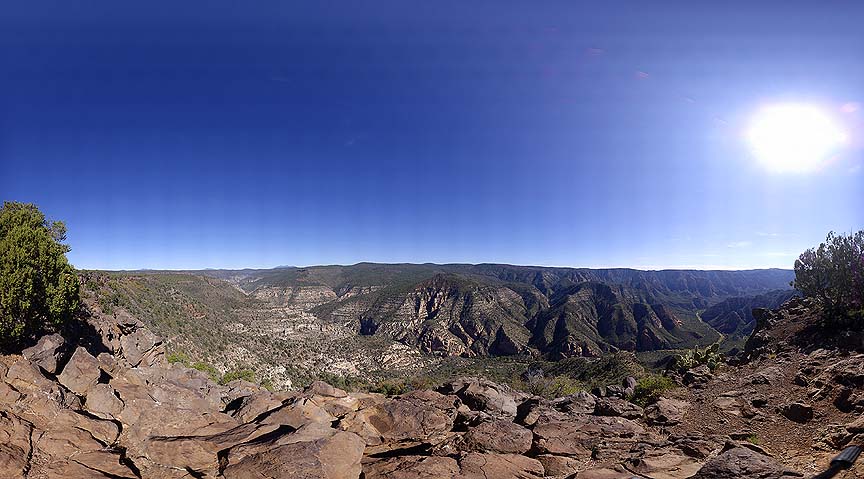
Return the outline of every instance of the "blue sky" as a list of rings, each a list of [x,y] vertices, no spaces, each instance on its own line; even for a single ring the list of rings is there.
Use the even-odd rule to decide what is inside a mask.
[[[226,268],[378,262],[500,262],[537,265],[731,268],[790,267],[799,252],[821,240],[829,230],[850,231],[864,227],[864,110],[864,2],[643,2],[415,2],[402,0],[371,2],[12,2],[0,17],[0,189],[3,199],[37,203],[50,217],[67,222],[72,264],[84,268]],[[805,102],[825,108],[847,132],[849,142],[819,170],[807,173],[777,173],[756,162],[744,134],[754,111],[771,102]]]

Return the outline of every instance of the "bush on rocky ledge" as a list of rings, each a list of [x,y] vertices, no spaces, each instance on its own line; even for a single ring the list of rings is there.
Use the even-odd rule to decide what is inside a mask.
[[[848,235],[829,233],[825,241],[816,248],[808,249],[800,255],[794,266],[796,277],[791,286],[802,292],[805,297],[815,298],[822,303],[826,322],[833,326],[849,326],[860,327],[864,326],[864,230]]]
[[[668,377],[659,375],[649,375],[638,380],[632,396],[630,399],[634,404],[644,407],[657,401],[665,392],[675,388],[676,386],[675,382]]]

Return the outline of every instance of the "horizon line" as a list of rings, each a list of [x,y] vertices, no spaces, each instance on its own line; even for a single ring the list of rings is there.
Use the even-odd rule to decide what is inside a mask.
[[[793,267],[786,268],[773,266],[753,267],[730,267],[715,265],[657,266],[653,265],[649,266],[642,265],[636,266],[570,266],[535,264],[520,264],[496,262],[481,262],[477,263],[459,262],[390,262],[358,261],[360,262],[343,264],[339,263],[298,265],[281,265],[265,267],[241,267],[237,268],[225,267],[170,268],[121,268],[117,269],[105,268],[75,267],[80,271],[133,272],[179,272],[222,271],[243,271],[247,270],[266,271],[282,269],[295,269],[333,267],[350,267],[362,265],[402,266],[406,265],[421,266],[480,266],[485,265],[527,268],[570,269],[607,270],[630,270],[650,272],[665,271],[750,271],[771,270],[794,271]]]

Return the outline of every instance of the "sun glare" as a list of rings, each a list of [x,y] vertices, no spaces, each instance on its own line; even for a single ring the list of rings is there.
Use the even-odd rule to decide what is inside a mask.
[[[822,110],[816,106],[803,104],[783,104],[764,107],[754,116],[748,132],[748,137],[756,157],[768,169],[780,172],[805,172],[817,170],[846,142],[846,136],[840,127]]]

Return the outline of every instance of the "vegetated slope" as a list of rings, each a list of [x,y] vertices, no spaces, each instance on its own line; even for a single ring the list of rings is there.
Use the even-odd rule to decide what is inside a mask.
[[[789,299],[797,295],[796,291],[787,289],[774,291],[763,294],[753,296],[735,297],[727,299],[710,307],[701,314],[701,319],[721,333],[735,337],[744,337],[749,335],[753,330],[755,322],[752,312],[754,308],[762,308],[773,309],[778,308]]]
[[[208,362],[222,372],[234,369],[252,369],[259,379],[267,379],[277,387],[289,387],[292,381],[305,383],[323,371],[346,376],[372,376],[394,370],[408,372],[428,362],[416,349],[399,343],[385,336],[368,337],[357,334],[355,330],[331,323],[323,323],[305,310],[289,307],[244,293],[227,282],[207,276],[184,273],[84,272],[82,276],[85,293],[94,308],[109,314],[122,308],[141,320],[166,340],[169,350],[184,353],[194,359]]]
[[[628,350],[644,351],[669,348],[686,341],[685,324],[653,295],[644,290],[627,288],[623,286],[592,282],[585,282],[557,291],[552,297],[549,309],[542,312],[529,325],[534,332],[533,343],[538,349],[552,353],[559,357],[582,356],[597,356],[613,347]]]
[[[218,368],[251,367],[275,382],[307,378],[320,371],[367,378],[393,371],[405,372],[431,365],[437,357],[462,356],[543,355],[552,360],[573,356],[595,356],[620,349],[638,351],[679,348],[716,341],[721,335],[697,318],[697,312],[733,296],[759,294],[787,285],[793,272],[780,270],[734,271],[670,271],[650,272],[621,269],[603,270],[486,265],[374,264],[364,263],[352,266],[328,266],[263,270],[105,273],[99,282],[87,281],[105,307],[123,306],[167,339],[170,348],[214,363]]]
[[[426,351],[452,355],[504,355],[536,351],[553,356],[590,355],[613,349],[646,350],[686,347],[719,339],[717,332],[697,318],[697,312],[731,297],[756,295],[787,287],[794,273],[787,270],[717,271],[641,271],[629,269],[597,269],[555,268],[485,264],[478,265],[384,264],[361,263],[353,266],[327,266],[236,271],[209,271],[202,273],[228,280],[257,298],[266,297],[287,306],[302,308],[327,321],[348,325],[365,335],[384,335]]]

